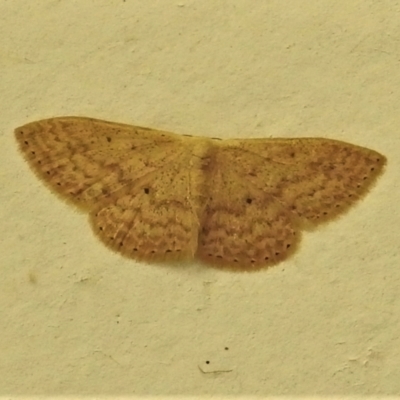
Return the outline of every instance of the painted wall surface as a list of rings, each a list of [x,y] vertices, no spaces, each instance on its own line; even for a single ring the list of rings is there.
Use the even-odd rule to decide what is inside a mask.
[[[294,396],[395,395],[400,393],[400,229],[399,203],[400,199],[400,5],[397,1],[311,0],[304,2],[249,0],[58,1],[0,1],[0,371],[0,396],[32,395],[195,396]],[[12,130],[29,121],[63,115],[79,115],[157,128],[173,132],[225,137],[322,137],[339,139],[377,150],[388,158],[387,170],[367,197],[343,217],[304,235],[299,251],[292,258],[270,269],[250,274],[234,273],[208,268],[196,262],[178,266],[153,266],[125,259],[107,249],[93,236],[86,217],[55,197],[33,174],[18,151]]]

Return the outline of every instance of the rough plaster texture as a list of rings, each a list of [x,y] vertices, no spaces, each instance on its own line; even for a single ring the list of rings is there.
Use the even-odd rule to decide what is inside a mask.
[[[295,2],[252,0],[52,1],[3,0],[0,4],[0,186],[0,395],[152,395],[231,396],[400,394],[400,257],[399,253],[400,111],[400,5],[397,1],[317,0]],[[389,158],[386,172],[366,199],[342,218],[305,235],[298,255],[274,268],[253,274],[238,274],[219,271],[192,264],[179,267],[155,267],[124,259],[105,248],[91,233],[86,218],[51,194],[28,168],[17,150],[12,129],[32,120],[63,115],[81,115],[165,129],[174,132],[226,137],[321,136],[344,140],[380,151]]]

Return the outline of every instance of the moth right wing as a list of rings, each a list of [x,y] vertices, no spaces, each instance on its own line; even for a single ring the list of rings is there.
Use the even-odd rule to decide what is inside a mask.
[[[199,257],[207,262],[231,268],[254,269],[275,264],[289,256],[297,246],[302,228],[310,227],[333,218],[342,213],[367,193],[369,189],[382,172],[387,159],[375,151],[335,140],[309,138],[311,139],[263,139],[229,140],[217,143],[209,170],[209,197],[202,222],[198,251]]]

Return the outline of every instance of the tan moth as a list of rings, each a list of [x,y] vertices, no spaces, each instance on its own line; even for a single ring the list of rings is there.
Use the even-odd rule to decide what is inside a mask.
[[[150,262],[199,259],[208,264],[239,270],[253,270],[273,265],[287,258],[296,249],[303,229],[314,227],[343,213],[366,194],[383,170],[387,159],[375,151],[340,141],[318,138],[278,139],[216,139],[175,134],[158,130],[80,117],[60,117],[33,122],[16,129],[15,134],[21,150],[32,169],[55,192],[89,214],[91,224],[96,235],[110,248],[128,257]]]

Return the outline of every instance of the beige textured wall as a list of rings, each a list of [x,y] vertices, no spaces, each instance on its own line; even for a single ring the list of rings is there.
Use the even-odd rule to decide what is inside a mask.
[[[400,257],[399,253],[400,67],[400,5],[397,1],[315,0],[301,1],[259,0],[39,1],[0,1],[0,272],[0,395],[60,394],[65,395],[246,395],[355,395],[400,393]],[[389,158],[387,171],[367,198],[344,217],[304,236],[299,253],[273,269],[253,274],[235,274],[209,269],[195,263],[180,268],[151,266],[124,259],[106,249],[92,234],[86,218],[51,194],[30,171],[18,151],[12,133],[15,127],[32,120],[61,115],[84,115],[185,133],[227,137],[322,136],[348,141],[380,151]]]

